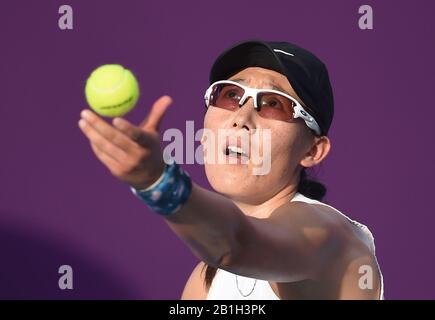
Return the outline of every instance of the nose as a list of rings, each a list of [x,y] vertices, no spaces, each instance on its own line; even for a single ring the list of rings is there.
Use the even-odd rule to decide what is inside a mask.
[[[255,128],[255,124],[254,120],[256,111],[254,107],[254,102],[252,97],[247,97],[244,101],[240,101],[243,103],[238,110],[234,112],[234,116],[231,120],[231,126],[234,128],[247,129],[245,130],[251,131]]]

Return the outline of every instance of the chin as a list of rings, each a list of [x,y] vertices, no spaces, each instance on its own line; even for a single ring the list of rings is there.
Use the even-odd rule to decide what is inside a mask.
[[[248,187],[256,183],[250,180],[254,177],[250,171],[246,169],[235,168],[230,165],[205,165],[205,169],[207,178],[210,184],[215,191],[231,198],[243,198],[253,196],[252,187]],[[247,185],[249,190],[245,190]]]

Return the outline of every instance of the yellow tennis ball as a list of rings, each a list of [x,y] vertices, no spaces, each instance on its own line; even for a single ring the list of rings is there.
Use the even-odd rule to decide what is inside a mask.
[[[135,105],[139,96],[139,88],[137,80],[130,70],[126,69],[122,66],[117,64],[107,64],[99,67],[93,71],[87,80],[85,89],[85,93],[88,104],[94,111],[103,116],[112,117],[122,116],[131,110]]]

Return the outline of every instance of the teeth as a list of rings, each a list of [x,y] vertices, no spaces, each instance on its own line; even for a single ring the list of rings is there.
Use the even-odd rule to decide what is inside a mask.
[[[245,154],[245,153],[242,148],[235,146],[228,146],[227,148],[230,152],[242,154],[246,155]]]

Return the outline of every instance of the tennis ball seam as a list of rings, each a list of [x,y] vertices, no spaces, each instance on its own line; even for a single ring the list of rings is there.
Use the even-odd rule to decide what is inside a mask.
[[[134,96],[132,95],[130,95],[127,99],[120,103],[115,105],[101,106],[98,108],[103,109],[109,109],[118,108],[130,102],[134,99]]]
[[[85,95],[88,103],[91,108],[92,109],[101,115],[111,117],[122,116],[131,110],[136,104],[140,94],[139,85],[136,77],[130,70],[119,64],[114,64],[112,65],[103,65],[94,70],[88,79],[85,89]]]
[[[122,78],[115,87],[107,88],[100,88],[95,86],[92,80],[92,76],[89,80],[90,81],[89,84],[92,90],[94,90],[98,92],[106,92],[115,91],[117,90],[125,83],[128,71],[127,73],[127,71],[124,67],[123,69],[123,73]]]

